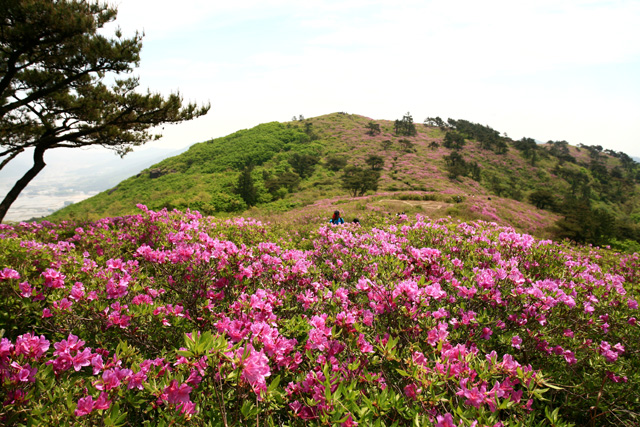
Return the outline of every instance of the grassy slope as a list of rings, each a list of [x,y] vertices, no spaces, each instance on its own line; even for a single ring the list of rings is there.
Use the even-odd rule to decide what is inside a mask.
[[[438,128],[416,124],[418,133],[415,137],[394,136],[393,121],[376,120],[383,131],[374,137],[366,134],[366,125],[372,120],[362,116],[336,113],[307,119],[318,139],[314,141],[305,132],[302,122],[268,123],[221,138],[193,145],[186,153],[166,160],[122,182],[115,188],[55,213],[48,219],[57,220],[68,218],[89,219],[133,213],[138,202],[157,210],[163,208],[196,209],[206,214],[227,215],[224,211],[242,212],[246,207],[240,197],[232,193],[232,189],[242,167],[248,160],[257,166],[252,174],[259,192],[260,204],[244,214],[274,221],[324,221],[335,208],[344,211],[347,218],[362,217],[368,212],[392,213],[399,212],[413,213],[420,212],[436,217],[448,215],[465,219],[479,219],[512,225],[522,231],[545,237],[548,229],[559,216],[513,199],[526,200],[528,194],[539,188],[549,189],[557,194],[565,193],[570,185],[552,172],[557,161],[554,157],[542,158],[534,166],[512,147],[503,156],[481,149],[478,142],[468,141],[462,152],[465,160],[478,162],[483,172],[480,183],[464,176],[455,180],[448,179],[443,157],[452,151],[441,145],[445,132]],[[330,155],[343,155],[349,157],[349,163],[366,167],[365,160],[371,154],[383,156],[385,161],[377,194],[355,199],[348,197],[340,187],[340,172],[332,172],[319,163],[312,176],[302,181],[296,191],[275,202],[264,187],[263,172],[278,174],[290,169],[287,160],[292,153],[316,154],[323,159]],[[578,161],[589,163],[587,150],[570,147],[571,153]],[[404,151],[399,142],[407,138],[414,144],[412,152]],[[617,159],[606,155],[606,164],[609,169],[617,164]],[[629,203],[627,215],[638,205],[635,199]],[[608,205],[609,209],[619,214],[623,206]],[[381,143],[386,140],[393,142],[388,150],[383,150]],[[565,164],[565,168],[580,170],[580,165]],[[398,199],[423,198],[426,194],[432,201]],[[164,173],[159,178],[151,179],[152,173]],[[463,202],[453,203],[455,196],[460,196]],[[441,144],[436,149],[429,146],[434,142]]]

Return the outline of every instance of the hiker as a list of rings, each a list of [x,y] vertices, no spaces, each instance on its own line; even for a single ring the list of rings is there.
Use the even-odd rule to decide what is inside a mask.
[[[331,220],[330,221],[331,224],[344,224],[344,219],[340,216],[340,212],[337,210],[335,210]]]
[[[360,222],[358,218],[354,218],[352,222],[355,224],[360,225]]]

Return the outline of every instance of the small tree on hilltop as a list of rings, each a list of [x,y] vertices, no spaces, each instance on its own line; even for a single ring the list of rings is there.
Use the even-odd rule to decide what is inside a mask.
[[[425,119],[424,124],[426,126],[436,126],[440,128],[442,130],[444,130],[447,126],[443,120],[439,117],[431,118],[429,117]]]
[[[387,151],[393,144],[394,143],[390,140],[385,140],[381,142],[381,147],[382,145],[383,150]]]
[[[535,140],[531,138],[526,138],[524,137],[520,140],[513,142],[514,147],[522,152],[524,157],[530,160],[531,166],[535,166],[535,162],[537,161],[539,157],[538,152],[539,148]]]
[[[409,112],[408,112],[403,116],[402,120],[396,120],[395,122],[394,129],[397,136],[401,135],[406,136],[416,136],[417,132],[413,119]]]

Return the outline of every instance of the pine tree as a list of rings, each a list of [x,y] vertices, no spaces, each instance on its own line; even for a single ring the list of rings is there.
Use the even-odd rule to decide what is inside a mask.
[[[121,156],[131,151],[134,147],[161,136],[148,130],[164,123],[177,123],[206,114],[210,106],[199,107],[191,103],[184,107],[178,92],[166,97],[149,92],[142,94],[136,92],[140,81],[134,77],[121,79],[120,75],[130,73],[139,63],[143,36],[137,32],[132,38],[123,38],[118,29],[114,38],[105,37],[99,30],[116,18],[117,10],[105,3],[84,1],[30,0],[5,0],[0,7],[0,122],[0,170],[26,149],[33,149],[33,166],[14,185],[0,204],[0,221],[4,218],[9,208],[28,184],[45,166],[44,155],[49,149],[100,146],[111,149]]]

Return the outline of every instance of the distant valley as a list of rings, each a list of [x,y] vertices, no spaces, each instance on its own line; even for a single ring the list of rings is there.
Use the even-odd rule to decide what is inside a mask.
[[[186,150],[161,149],[150,147],[145,147],[120,158],[111,151],[104,149],[79,150],[75,149],[59,149],[48,151],[46,159],[48,165],[30,184],[22,193],[9,211],[6,218],[9,221],[24,221],[34,218],[47,216],[69,204],[79,202],[111,187],[131,176],[169,156],[177,155]],[[0,171],[0,193],[5,194],[11,187],[32,165],[29,153],[24,153]]]

